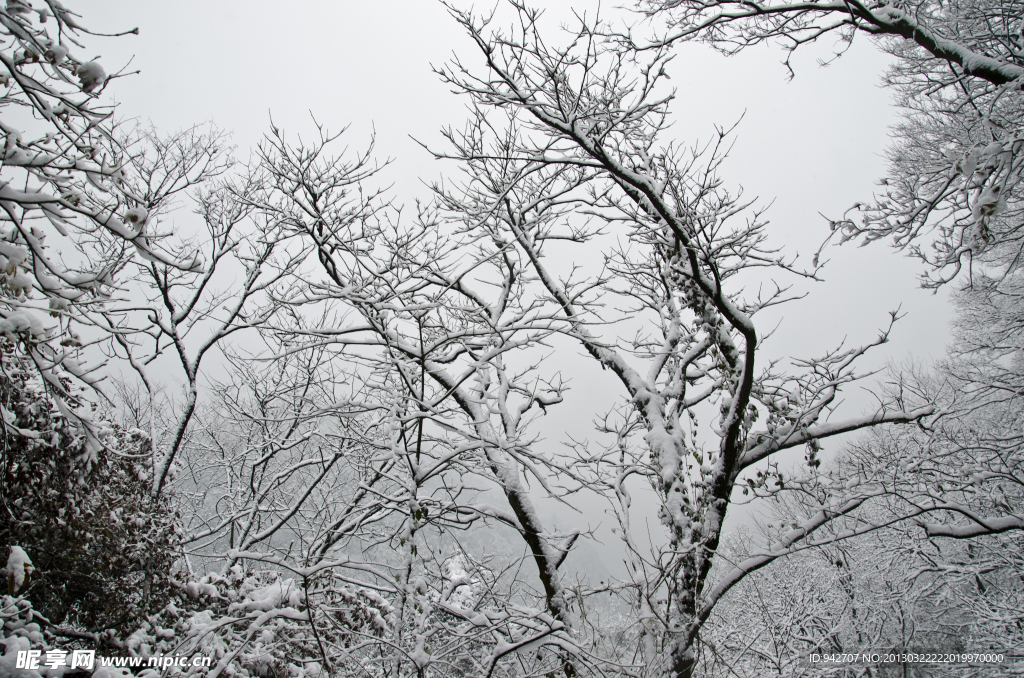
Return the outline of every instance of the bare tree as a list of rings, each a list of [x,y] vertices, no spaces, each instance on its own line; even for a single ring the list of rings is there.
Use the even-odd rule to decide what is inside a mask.
[[[266,293],[288,277],[309,252],[284,244],[289,238],[274,224],[253,216],[250,209],[234,200],[218,178],[233,165],[223,134],[214,129],[194,128],[162,137],[151,130],[136,130],[124,144],[133,151],[124,173],[152,234],[145,236],[150,248],[161,257],[145,257],[133,263],[136,285],[131,296],[106,316],[112,355],[125,360],[144,385],[151,403],[159,386],[149,373],[154,362],[164,370],[168,358],[176,362],[184,389],[184,401],[173,415],[175,422],[164,438],[150,427],[158,449],[154,450],[153,493],[158,497],[166,485],[198,405],[204,358],[238,332],[264,326],[279,308]],[[174,234],[159,232],[160,225],[170,222],[180,198],[192,199],[202,226],[190,233],[190,227],[179,227]],[[185,257],[193,259],[198,265],[186,270],[163,263]]]
[[[903,112],[889,154],[890,168],[873,200],[858,204],[830,226],[839,240],[888,240],[926,263],[924,286],[937,287],[956,280],[959,288],[953,295],[959,312],[949,358],[927,375],[919,368],[896,378],[937,403],[939,413],[926,430],[894,432],[873,441],[858,457],[864,465],[889,466],[895,511],[917,513],[925,535],[957,552],[948,539],[984,539],[970,548],[992,548],[997,542],[1016,543],[1021,526],[1020,469],[1020,337],[1021,184],[1024,150],[1024,9],[1019,3],[962,0],[953,2],[817,3],[653,0],[637,3],[642,13],[666,21],[667,33],[645,44],[622,33],[617,38],[632,48],[649,49],[688,40],[703,41],[729,54],[762,42],[779,42],[787,52],[831,34],[845,47],[860,33],[873,36],[879,46],[896,58],[885,78]],[[954,588],[963,569],[947,560],[949,586]],[[1008,560],[993,571],[1013,571]]]
[[[815,540],[817,530],[883,492],[868,474],[837,487],[817,473],[819,440],[886,422],[910,422],[933,412],[928,406],[905,411],[898,400],[889,400],[874,414],[843,421],[827,421],[841,388],[858,378],[854,361],[889,335],[886,330],[872,344],[783,365],[760,366],[756,314],[788,300],[786,289],[774,283],[775,275],[805,275],[768,246],[765,224],[747,202],[726,190],[717,173],[728,146],[724,130],[715,143],[689,152],[663,140],[670,96],[659,88],[667,53],[658,49],[634,69],[618,43],[600,38],[601,29],[584,22],[568,34],[566,47],[553,46],[540,34],[539,13],[510,2],[514,12],[511,30],[491,29],[490,20],[451,9],[479,48],[486,66],[479,70],[454,62],[441,76],[473,100],[478,116],[465,134],[451,134],[457,158],[476,170],[463,198],[464,210],[482,230],[500,231],[501,242],[525,261],[568,323],[563,331],[620,380],[627,402],[605,427],[616,439],[603,453],[587,448],[577,462],[615,498],[624,542],[630,554],[633,599],[642,619],[646,663],[653,675],[692,676],[700,631],[720,598],[747,574]],[[816,487],[820,510],[709,585],[726,513],[743,485],[757,493],[795,483]],[[602,228],[618,233],[623,245],[600,247],[604,272],[593,278],[559,271],[543,253],[546,241],[593,242]],[[630,520],[630,477],[646,478],[659,499],[664,533],[646,557]],[[770,461],[774,452],[804,446],[808,449],[804,478],[786,479]],[[743,292],[762,268],[773,290],[758,295]],[[639,326],[635,338],[626,341],[612,328],[628,319]],[[591,220],[588,225],[561,213],[572,205]],[[709,432],[696,431],[699,419],[713,420]],[[768,416],[765,429],[755,428],[756,419]]]
[[[260,162],[249,179],[257,188],[234,191],[236,201],[315,249],[320,268],[295,271],[295,285],[274,295],[275,303],[291,310],[289,323],[277,330],[293,350],[335,351],[352,366],[347,372],[366,397],[359,407],[378,412],[367,419],[358,444],[366,456],[350,473],[361,481],[347,503],[328,507],[332,518],[316,527],[304,557],[320,572],[344,570],[336,555],[356,546],[377,553],[372,575],[394,609],[385,639],[366,638],[366,647],[388,647],[377,659],[389,670],[443,668],[461,656],[483,674],[502,672],[526,647],[549,647],[536,658],[574,676],[590,661],[575,640],[565,590],[558,568],[577,534],[554,534],[544,525],[524,475],[557,499],[572,491],[551,483],[561,470],[535,451],[527,428],[534,412],[561,402],[562,386],[557,375],[545,376],[536,361],[545,341],[560,327],[559,310],[530,295],[522,262],[503,255],[503,246],[488,236],[466,229],[465,214],[423,207],[408,226],[378,195],[363,188],[374,172],[369,152],[350,160],[328,156],[326,146],[335,138],[325,133],[311,145],[289,144],[275,127],[260,150]],[[453,557],[482,562],[459,544],[458,534],[476,523],[499,523],[519,534],[535,567],[540,609],[512,602],[535,598],[518,575],[494,576],[495,585],[512,587],[504,596],[480,595],[469,609],[455,602],[450,567]],[[262,559],[257,552],[234,550],[231,558]],[[325,626],[321,639],[332,648],[338,641]],[[488,493],[504,496],[507,508],[492,505]],[[471,656],[458,653],[468,642],[481,646]],[[452,645],[429,640],[441,633]]]
[[[107,314],[124,299],[122,271],[138,255],[175,270],[194,270],[199,264],[191,257],[179,260],[153,249],[143,232],[147,211],[125,182],[125,168],[129,155],[112,120],[113,110],[97,101],[110,79],[99,62],[77,58],[72,51],[86,49],[81,40],[90,32],[77,23],[77,17],[58,2],[45,2],[37,9],[17,0],[0,9],[2,81],[0,132],[4,135],[2,195],[0,250],[3,278],[0,290],[0,331],[5,336],[4,353],[16,352],[28,356],[63,415],[87,423],[91,416],[81,386],[94,386],[100,376],[82,363],[81,346],[105,339],[109,334],[94,331],[108,328]],[[88,425],[90,454],[103,445]],[[4,432],[19,433],[5,417]]]
[[[208,402],[198,407],[192,434],[184,445],[180,461],[183,471],[175,484],[175,494],[190,508],[185,518],[189,551],[192,557],[214,558],[213,566],[227,570],[238,560],[224,557],[229,550],[256,551],[264,545],[279,556],[309,563],[320,559],[320,538],[344,506],[349,516],[362,502],[342,499],[360,495],[360,480],[373,487],[373,479],[361,479],[357,469],[367,463],[356,421],[368,414],[360,408],[359,394],[344,394],[345,387],[352,384],[328,357],[323,346],[306,351],[251,356],[228,352],[228,378],[213,384]]]
[[[996,243],[1013,243],[1013,250],[1020,252],[1021,171],[1024,155],[1021,111],[1024,94],[1024,12],[1018,3],[995,0],[957,0],[953,2],[923,0],[859,3],[740,2],[732,0],[640,0],[637,8],[649,17],[665,20],[668,32],[648,43],[625,34],[618,37],[629,47],[643,49],[690,40],[704,42],[728,54],[765,42],[779,43],[788,53],[830,35],[838,41],[840,55],[858,34],[867,34],[896,59],[885,80],[895,93],[905,118],[895,129],[895,142],[890,151],[890,170],[876,199],[856,204],[851,211],[857,214],[832,222],[843,238],[888,239],[927,262],[930,286],[953,280],[964,264],[991,251]]]

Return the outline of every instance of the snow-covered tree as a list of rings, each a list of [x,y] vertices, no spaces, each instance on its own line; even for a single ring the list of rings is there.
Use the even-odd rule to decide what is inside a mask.
[[[1024,7],[1019,3],[982,0],[916,0],[862,3],[735,2],[731,0],[641,0],[637,9],[666,27],[655,36],[626,31],[606,31],[623,47],[643,53],[686,41],[701,41],[729,54],[765,42],[780,44],[788,55],[811,41],[837,39],[840,54],[857,35],[869,36],[894,58],[885,80],[904,116],[894,130],[889,170],[875,196],[855,205],[846,215],[831,222],[834,237],[840,240],[886,240],[924,260],[926,286],[936,287],[956,280],[961,289],[954,293],[960,314],[949,360],[929,376],[921,368],[894,379],[936,405],[938,413],[924,430],[891,431],[861,448],[856,468],[872,468],[891,477],[886,483],[888,522],[917,513],[919,526],[915,539],[935,538],[934,546],[981,537],[983,542],[940,547],[955,553],[964,548],[996,549],[996,542],[1014,543],[1021,526],[1020,474],[1019,299],[1024,128]],[[963,567],[933,554],[934,572],[946,571],[952,591]],[[1012,558],[991,571],[1014,573]]]
[[[769,231],[752,203],[727,189],[719,174],[729,142],[725,130],[706,147],[682,148],[667,138],[667,113],[673,96],[661,87],[666,49],[652,50],[635,67],[617,37],[603,38],[606,28],[583,21],[558,45],[541,33],[538,12],[512,1],[513,25],[507,30],[496,28],[497,19],[451,10],[479,48],[484,64],[477,69],[458,60],[440,72],[445,80],[472,100],[474,117],[464,132],[448,132],[453,149],[440,154],[463,163],[465,183],[442,191],[447,206],[503,250],[503,256],[526,263],[534,284],[563,317],[562,334],[574,340],[621,384],[624,401],[601,425],[611,441],[605,446],[578,446],[574,461],[564,461],[586,487],[612,499],[631,576],[624,582],[641,622],[637,637],[649,675],[691,676],[696,669],[700,632],[721,598],[745,576],[796,550],[835,538],[822,527],[885,494],[881,480],[870,468],[843,478],[818,466],[821,439],[887,422],[911,422],[932,413],[930,406],[904,407],[901,395],[885,400],[876,413],[848,420],[827,421],[841,389],[857,379],[856,359],[889,336],[886,330],[872,343],[811,358],[762,365],[758,313],[787,301],[784,276],[815,276],[816,270],[801,271],[768,244]],[[733,564],[714,580],[709,579],[720,543],[726,513],[744,490],[755,501],[796,485],[818,500],[815,508],[750,557]],[[637,481],[647,483],[659,502],[663,533],[652,540],[631,522]],[[806,465],[792,478],[773,464],[773,453],[802,446],[807,450]],[[755,273],[773,279],[774,287],[759,294],[744,291]],[[594,256],[592,276],[580,265]]]
[[[312,147],[288,146],[276,130],[262,150],[268,181],[259,205],[315,245],[325,275],[292,302],[331,298],[350,311],[354,321],[332,327],[322,323],[306,332],[345,350],[351,361],[364,364],[389,411],[380,459],[394,466],[394,505],[405,507],[395,538],[404,559],[396,580],[396,636],[414,644],[409,655],[420,668],[451,661],[451,653],[427,653],[422,645],[429,636],[426,581],[440,598],[438,615],[454,615],[452,634],[464,642],[487,628],[494,639],[476,653],[480,672],[499,670],[523,647],[534,644],[555,649],[537,656],[575,675],[586,658],[577,653],[558,659],[565,647],[575,648],[566,592],[558,568],[575,536],[551,532],[536,506],[528,482],[536,482],[548,496],[559,497],[566,491],[555,483],[561,471],[537,451],[529,426],[534,417],[561,402],[563,386],[555,370],[531,356],[558,328],[557,309],[544,305],[523,282],[524,262],[502,256],[503,245],[484,233],[466,228],[466,214],[443,206],[425,206],[407,223],[360,188],[370,172],[368,155],[344,164],[322,156],[323,139]],[[539,598],[525,598],[538,608],[516,606],[514,593],[499,601],[492,620],[478,609],[462,609],[445,601],[452,591],[440,563],[464,554],[455,549],[437,558],[431,534],[456,534],[474,523],[503,525],[518,533],[535,568]],[[492,506],[492,494],[504,497],[504,505]]]
[[[953,416],[940,418],[930,430],[882,432],[859,443],[852,458],[857,463],[879,463],[889,467],[895,489],[889,508],[889,519],[912,508],[926,511],[912,522],[896,523],[872,542],[873,548],[886,560],[885,577],[904,586],[910,599],[929,599],[935,612],[929,622],[933,630],[956,638],[964,647],[1018,654],[1022,644],[1019,584],[1024,562],[1020,557],[1024,532],[1016,525],[1022,506],[1019,437],[1020,417],[1018,412],[979,403],[975,411],[956,406]],[[1006,417],[1017,430],[1007,435],[1001,418]]]
[[[6,338],[5,349],[31,358],[48,392],[67,417],[88,417],[87,410],[77,411],[81,395],[73,395],[76,385],[91,385],[100,377],[80,361],[80,347],[97,340],[95,328],[109,328],[108,312],[123,299],[125,291],[120,273],[137,255],[176,269],[192,270],[199,264],[191,257],[172,259],[151,248],[147,206],[125,184],[126,166],[133,151],[123,144],[112,120],[113,110],[98,100],[111,78],[97,61],[88,59],[82,39],[90,33],[78,23],[78,17],[57,2],[45,2],[36,7],[19,0],[0,7],[0,88],[0,132],[5,136],[0,171],[3,231],[0,235],[0,331]],[[21,435],[4,418],[4,433]],[[98,441],[91,439],[90,452],[98,448]]]
[[[654,39],[619,34],[624,46],[640,48],[697,40],[730,54],[764,41],[781,45],[787,54],[811,42],[834,38],[840,55],[859,34],[870,36],[896,59],[885,78],[905,116],[895,130],[889,170],[876,197],[857,204],[846,217],[832,222],[843,238],[886,239],[920,257],[928,264],[928,285],[939,285],[956,277],[962,267],[991,252],[995,243],[1011,243],[1017,252],[1024,242],[1021,229],[1022,170],[1024,159],[1024,10],[1019,3],[1000,0],[904,0],[804,3],[785,0],[639,0],[638,9],[668,27]]]
[[[218,178],[234,165],[225,134],[208,125],[164,135],[143,126],[121,132],[118,138],[126,152],[121,184],[145,214],[147,245],[156,256],[139,256],[124,264],[124,277],[134,282],[123,296],[107,304],[102,315],[97,340],[122,372],[115,391],[132,395],[135,425],[147,430],[153,439],[153,494],[160,495],[175,471],[177,456],[189,433],[204,384],[202,364],[235,334],[263,326],[279,307],[269,301],[266,291],[288,275],[305,254],[283,248],[273,225],[252,220],[250,211],[226,198],[225,188]],[[158,405],[159,392],[170,390],[168,408]],[[156,419],[162,415],[174,423],[158,431]],[[196,220],[182,214],[184,205],[191,204]],[[187,269],[170,263],[186,259],[195,263]],[[176,396],[179,385],[184,392],[180,402]],[[170,380],[166,381],[150,374],[154,371]]]
[[[973,4],[805,5],[653,0],[643,7],[674,27],[650,44],[583,19],[558,42],[542,32],[538,13],[512,0],[513,28],[452,8],[483,60],[478,68],[456,60],[439,75],[471,102],[469,124],[445,130],[454,170],[410,216],[371,186],[377,171],[371,152],[334,157],[331,134],[294,144],[274,127],[247,168],[235,166],[217,132],[119,133],[88,106],[107,80],[99,64],[77,62],[39,27],[45,15],[74,37],[78,24],[55,2],[33,15],[22,1],[7,4],[13,94],[38,113],[32,124],[59,130],[30,143],[9,132],[6,159],[28,189],[11,196],[3,294],[5,428],[21,445],[4,466],[24,489],[4,496],[20,551],[8,571],[13,593],[41,589],[56,570],[37,533],[51,519],[81,553],[107,550],[123,581],[143,578],[105,596],[115,623],[78,601],[38,623],[23,600],[10,602],[21,633],[30,623],[118,628],[107,640],[133,655],[210,653],[216,664],[193,674],[252,676],[627,675],[689,677],[703,671],[794,673],[793,653],[860,642],[909,643],[907,614],[937,615],[931,583],[955,571],[945,599],[966,622],[996,638],[1012,621],[1015,535],[1019,532],[1017,315],[1001,314],[1014,295],[1020,163],[1018,33],[991,44],[977,35],[986,17],[1015,22],[1013,11]],[[945,281],[967,257],[978,257],[985,289],[967,360],[950,362],[954,397],[926,380],[899,379],[874,413],[846,419],[833,416],[843,390],[863,377],[857,362],[890,333],[817,356],[765,362],[763,311],[791,300],[787,279],[817,277],[772,247],[763,212],[721,178],[731,138],[723,129],[707,145],[683,146],[669,137],[664,65],[677,41],[703,38],[728,51],[775,37],[801,44],[832,31],[847,41],[860,30],[879,35],[899,61],[889,80],[915,112],[901,129],[890,186],[857,220],[833,222],[841,238],[893,236],[906,245],[933,230],[937,249],[919,251]],[[564,563],[583,534],[555,530],[539,499],[571,505],[582,494],[608,502],[627,574],[596,583],[567,576]],[[592,438],[554,450],[537,434],[539,420],[570,397],[559,357],[580,351],[617,389]],[[105,425],[67,376],[96,382],[69,354],[92,341],[141,383],[120,382],[134,430]],[[723,528],[732,506],[785,507],[784,518],[747,543],[726,544]],[[822,440],[885,424],[885,434],[834,464],[821,464]],[[178,369],[184,398],[157,412],[158,374]],[[929,537],[986,537],[977,568],[968,541],[936,558]],[[170,228],[175,197],[194,199],[200,229]],[[629,608],[632,619],[605,630],[597,621],[610,597]],[[137,543],[169,541],[158,562],[137,563]],[[45,223],[65,240],[49,260],[38,228]],[[656,502],[662,526],[643,525],[638,503]],[[936,567],[911,576],[893,564],[929,560]],[[784,469],[777,453],[803,448],[804,462]],[[480,545],[492,535],[514,546],[507,552]],[[902,540],[873,547],[896,524]],[[53,312],[59,327],[43,327],[37,311]],[[217,350],[226,358],[215,377],[208,367]],[[179,533],[184,557],[171,582]],[[970,582],[989,592],[967,603]],[[971,472],[951,479],[950,459]]]
[[[54,627],[33,608],[31,602],[23,597],[0,596],[0,643],[5,648],[0,660],[0,675],[17,676],[21,678],[41,678],[54,674],[47,661],[54,657],[52,666],[60,666],[57,670],[62,673],[67,670],[66,638],[58,637],[63,635],[80,640],[95,640],[88,635],[59,629],[55,636]],[[131,674],[127,669],[113,667],[97,666],[91,674],[93,678],[130,678]],[[30,651],[39,652],[40,661],[36,669],[23,668],[23,663],[19,664],[19,654]],[[55,655],[62,659],[56,660]]]
[[[4,453],[2,463],[3,545],[25,552],[34,564],[34,573],[18,592],[35,602],[44,624],[66,624],[82,632],[127,631],[166,602],[177,540],[173,509],[165,502],[151,500],[151,445],[147,434],[111,424],[103,406],[110,404],[96,387],[103,377],[94,353],[88,365],[83,357],[90,347],[131,333],[122,323],[131,292],[124,269],[138,258],[179,271],[195,271],[199,265],[194,256],[171,257],[153,246],[153,236],[161,236],[149,214],[179,191],[180,166],[167,173],[171,180],[145,193],[136,192],[131,180],[139,143],[113,122],[113,109],[99,98],[112,79],[98,61],[85,57],[90,31],[79,24],[79,17],[57,2],[31,3],[13,0],[0,9],[0,130],[5,138],[0,172],[0,387]]]
[[[591,661],[578,645],[559,568],[576,536],[547,529],[524,475],[558,498],[567,490],[553,483],[560,469],[536,450],[528,427],[534,414],[561,401],[559,378],[545,375],[530,354],[554,333],[559,310],[536,301],[521,282],[522,264],[500,257],[500,246],[464,229],[463,216],[426,208],[408,223],[364,186],[373,173],[370,157],[331,158],[328,134],[310,145],[289,144],[275,128],[263,146],[258,163],[222,193],[225,207],[276,227],[278,248],[317,256],[264,289],[274,320],[262,325],[261,353],[233,351],[229,378],[215,389],[220,396],[202,405],[179,452],[176,496],[189,496],[187,547],[210,574],[195,584],[215,598],[211,587],[256,566],[265,585],[277,574],[302,588],[296,603],[216,608],[203,617],[202,602],[188,604],[204,627],[223,635],[226,669],[257,650],[248,647],[270,613],[283,608],[296,629],[277,659],[332,671],[447,673],[512,674],[525,662],[538,671],[556,670],[578,676]],[[462,535],[498,528],[518,537],[527,554],[498,554],[477,548],[480,538]],[[163,643],[190,643],[208,634],[186,631]]]

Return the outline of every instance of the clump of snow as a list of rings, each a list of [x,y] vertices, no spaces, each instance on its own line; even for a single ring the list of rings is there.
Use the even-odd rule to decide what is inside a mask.
[[[23,669],[17,669],[17,660],[18,652],[24,652],[31,649],[31,642],[26,638],[11,635],[0,642],[5,648],[3,655],[0,659],[0,676],[32,676],[33,674]]]
[[[996,215],[1004,209],[1006,204],[1005,199],[1000,194],[1000,185],[992,185],[987,188],[976,200],[972,211],[974,220],[978,221],[983,217],[987,217]]]
[[[3,269],[10,271],[12,266],[17,266],[27,259],[28,255],[28,251],[26,248],[19,246],[0,240],[0,254],[6,258],[7,262]]]
[[[67,58],[68,50],[65,46],[57,44],[58,45],[51,45],[44,53],[45,58],[53,65],[57,65],[63,62]]]
[[[148,211],[141,207],[135,207],[125,212],[124,222],[133,226],[140,233],[148,217]]]
[[[201,596],[207,596],[216,598],[220,597],[217,588],[213,584],[202,582],[189,582],[186,586],[186,592],[190,597],[195,599]]]
[[[24,272],[19,270],[18,272],[13,275],[8,274],[7,279],[7,285],[16,296],[31,289],[33,284],[33,279]]]
[[[11,336],[26,333],[39,336],[46,332],[42,322],[32,313],[22,310],[17,310],[12,313],[3,319],[0,319],[0,334]]]
[[[285,606],[297,608],[303,603],[302,591],[291,578],[274,582],[266,586],[255,589],[248,596],[248,600],[233,604],[229,607],[229,611],[241,610],[248,612],[267,612],[275,608]]]
[[[105,81],[106,75],[105,71],[99,63],[95,61],[91,61],[80,66],[77,73],[80,81],[81,89],[87,93],[93,91]]]
[[[19,546],[11,546],[10,554],[7,563],[6,568],[8,583],[8,591],[9,595],[13,595],[24,586],[35,567],[26,552]]]
[[[446,564],[446,576],[451,592],[448,599],[450,603],[464,609],[473,609],[479,596],[479,581],[471,576],[467,570],[465,560],[460,556],[455,556]]]
[[[67,312],[70,308],[70,304],[68,300],[61,297],[50,297],[49,302],[49,307],[51,310],[51,315],[56,316],[63,312]]]

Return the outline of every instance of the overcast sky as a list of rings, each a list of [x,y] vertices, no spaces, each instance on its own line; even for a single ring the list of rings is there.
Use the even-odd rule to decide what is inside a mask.
[[[386,174],[400,203],[426,194],[420,180],[434,180],[446,170],[412,139],[440,145],[439,128],[465,120],[464,102],[447,90],[430,69],[458,53],[466,64],[480,63],[473,46],[440,4],[432,0],[303,2],[90,0],[73,3],[86,26],[105,33],[139,27],[139,36],[89,39],[90,49],[78,58],[99,57],[109,73],[124,67],[142,72],[112,82],[106,91],[120,103],[120,117],[139,117],[168,132],[208,120],[231,132],[241,158],[261,139],[270,119],[287,131],[309,133],[312,114],[332,131],[351,124],[349,143],[360,149],[375,129],[380,157],[394,159]],[[816,60],[830,56],[831,43],[809,49],[795,58],[796,77],[790,81],[779,50],[765,46],[729,59],[695,44],[679,48],[669,71],[678,94],[673,106],[678,140],[690,143],[709,138],[716,123],[728,125],[745,115],[724,179],[769,203],[773,238],[810,257],[829,231],[823,215],[837,217],[854,202],[869,200],[884,169],[889,127],[898,117],[880,83],[888,59],[863,38],[847,55],[825,69]],[[898,305],[906,314],[888,345],[874,355],[872,363],[941,357],[949,335],[947,299],[918,288],[919,265],[880,243],[864,248],[829,249],[825,283],[813,284],[810,297],[781,311],[781,325],[766,349],[774,356],[819,354],[848,338],[850,343],[870,342]],[[555,17],[569,17],[569,7],[592,12],[597,3],[538,0]],[[593,411],[583,403],[566,405],[560,414],[586,427]],[[870,408],[873,398],[853,395],[850,409]],[[573,387],[587,389],[589,377],[583,374]]]
[[[243,158],[266,131],[270,117],[285,130],[309,133],[312,115],[332,130],[351,124],[350,143],[360,148],[376,129],[379,155],[394,159],[386,174],[401,202],[426,193],[418,181],[435,179],[446,170],[411,139],[439,145],[439,128],[464,121],[464,102],[438,81],[430,66],[443,64],[454,52],[474,64],[474,48],[438,1],[414,0],[371,3],[342,0],[331,2],[262,2],[240,1],[148,3],[124,0],[93,0],[74,3],[87,26],[104,33],[139,27],[139,36],[91,39],[86,57],[99,56],[109,73],[123,66],[142,73],[117,80],[108,89],[125,117],[139,116],[168,131],[208,120],[231,132]],[[844,57],[825,69],[815,61],[830,54],[831,43],[797,56],[795,78],[789,81],[778,49],[760,48],[729,59],[696,44],[680,48],[671,66],[677,138],[688,143],[709,137],[715,124],[730,124],[745,114],[725,180],[773,204],[769,213],[775,238],[809,256],[828,232],[821,214],[836,217],[855,202],[869,199],[883,170],[888,128],[896,118],[888,93],[878,85],[888,60],[864,39]],[[887,311],[901,305],[907,316],[884,355],[888,359],[940,357],[946,343],[948,314],[945,300],[917,287],[918,265],[879,243],[867,248],[830,249],[826,283],[815,285],[809,302],[788,308],[772,346],[780,354],[799,354],[812,347],[830,347],[849,334],[851,340],[868,340],[887,319]],[[593,12],[596,3],[540,0],[553,18],[568,17],[569,7]]]

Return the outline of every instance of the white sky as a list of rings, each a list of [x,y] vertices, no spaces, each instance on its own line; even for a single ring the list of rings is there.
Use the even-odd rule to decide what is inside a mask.
[[[432,0],[281,2],[239,0],[152,2],[133,0],[76,0],[71,6],[92,30],[112,32],[139,26],[140,36],[89,39],[90,52],[76,54],[80,58],[99,56],[108,73],[128,64],[142,73],[117,80],[106,89],[120,102],[120,116],[145,118],[166,132],[209,120],[232,133],[242,158],[268,128],[269,115],[285,131],[310,132],[310,112],[332,131],[351,123],[349,143],[361,149],[375,128],[379,157],[394,159],[386,174],[400,203],[427,194],[419,181],[437,179],[445,169],[409,137],[439,146],[442,125],[462,126],[465,102],[450,93],[430,70],[457,52],[467,64],[480,63],[474,48],[440,4]],[[863,38],[847,55],[825,69],[815,59],[829,56],[829,44],[807,50],[795,60],[797,77],[789,82],[778,49],[758,48],[728,59],[696,44],[678,49],[670,71],[677,92],[675,132],[682,143],[709,138],[715,123],[729,125],[745,113],[725,179],[773,205],[769,212],[774,237],[810,257],[828,232],[821,214],[837,217],[854,202],[870,200],[876,179],[884,173],[888,128],[897,119],[887,92],[878,85],[888,59]],[[941,357],[949,336],[947,300],[917,287],[918,264],[879,243],[866,248],[831,248],[825,283],[812,285],[810,299],[784,308],[783,323],[767,348],[772,355],[809,356],[837,346],[846,336],[852,344],[871,340],[898,305],[907,315],[872,363]],[[536,0],[563,17],[569,8],[592,11],[595,1]],[[585,426],[594,413],[585,404],[561,406],[561,416]],[[871,407],[872,399],[854,396],[850,412]],[[588,389],[587,377],[580,377],[573,387]]]
[[[479,62],[472,45],[437,1],[415,0],[372,3],[339,0],[332,2],[260,2],[240,1],[148,3],[126,0],[84,0],[73,4],[87,26],[106,33],[138,26],[140,36],[90,39],[89,46],[111,73],[126,64],[142,73],[117,80],[108,87],[124,117],[141,117],[168,131],[208,120],[231,132],[243,158],[267,129],[270,116],[286,131],[310,132],[311,114],[333,131],[351,123],[349,142],[359,149],[376,129],[379,157],[395,160],[386,173],[401,203],[426,193],[418,181],[435,179],[446,169],[413,141],[411,136],[440,147],[438,131],[444,125],[459,126],[465,117],[462,99],[452,95],[430,70],[456,52],[469,63]],[[745,113],[725,179],[773,205],[769,213],[774,235],[809,256],[828,232],[822,215],[837,216],[855,202],[870,199],[875,180],[883,173],[888,127],[897,117],[879,80],[888,60],[864,39],[831,67],[820,68],[815,58],[829,55],[829,44],[797,56],[795,80],[788,81],[779,50],[764,47],[728,59],[696,44],[679,49],[670,69],[676,94],[677,138],[685,143],[708,138],[714,124],[730,124]],[[886,321],[886,312],[900,304],[908,316],[894,335],[887,357],[940,357],[948,335],[946,302],[917,287],[918,265],[878,243],[868,248],[832,248],[826,283],[814,286],[812,300],[799,307],[800,321],[784,324],[776,336],[780,353],[802,354],[809,345],[831,346],[844,337],[867,339]],[[596,2],[539,0],[554,16],[566,16],[567,7],[591,11]],[[785,311],[788,321],[795,317],[797,306]]]

